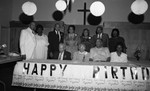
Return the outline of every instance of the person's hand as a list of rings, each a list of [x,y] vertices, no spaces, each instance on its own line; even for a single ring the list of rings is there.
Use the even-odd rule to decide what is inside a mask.
[[[50,57],[52,58],[53,57],[53,53],[51,51],[50,53]]]
[[[110,59],[112,58],[108,57],[106,61],[106,62],[110,62]]]
[[[23,61],[24,60],[26,59],[26,55],[21,55]]]
[[[89,58],[89,61],[93,61],[93,59],[91,58]]]

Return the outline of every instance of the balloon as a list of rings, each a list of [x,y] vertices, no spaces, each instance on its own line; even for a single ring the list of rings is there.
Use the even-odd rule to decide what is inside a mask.
[[[67,5],[65,1],[63,0],[58,0],[55,5],[56,9],[60,11],[64,11],[67,7]]]
[[[95,16],[101,16],[105,11],[105,7],[103,3],[99,1],[96,1],[92,3],[90,7],[90,12]]]
[[[132,12],[137,15],[139,15],[143,14],[147,11],[148,7],[148,5],[146,1],[144,0],[136,0],[132,3],[131,8]]]
[[[22,5],[22,9],[25,14],[29,16],[31,16],[35,14],[37,10],[37,8],[35,4],[35,3],[28,1],[26,2]]]

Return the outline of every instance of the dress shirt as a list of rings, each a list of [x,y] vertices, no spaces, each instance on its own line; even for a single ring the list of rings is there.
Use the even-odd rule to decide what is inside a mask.
[[[92,58],[94,62],[95,61],[106,61],[109,56],[110,58],[110,53],[108,48],[107,47],[103,47],[99,48],[95,47],[96,48],[91,48],[90,53],[90,58]]]
[[[102,32],[101,34],[97,34],[97,38],[103,39],[102,38]]]
[[[59,38],[59,42],[61,39],[60,31],[56,31],[55,29],[55,31]]]
[[[58,58],[58,60],[63,60],[64,52],[60,52]]]
[[[128,61],[127,58],[127,54],[126,54],[122,52],[120,56],[118,56],[117,52],[112,52],[111,54],[111,58],[110,62],[127,62]]]

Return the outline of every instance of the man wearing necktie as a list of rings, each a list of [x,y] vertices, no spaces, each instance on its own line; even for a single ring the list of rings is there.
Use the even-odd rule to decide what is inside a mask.
[[[107,34],[103,32],[103,27],[102,26],[98,26],[96,29],[96,35],[93,36],[91,40],[94,48],[96,44],[96,40],[98,39],[102,39],[103,41],[103,47],[108,47],[109,39],[109,38],[108,34]]]
[[[48,40],[49,44],[48,49],[48,59],[49,59],[53,58],[54,52],[59,51],[59,43],[63,43],[64,37],[64,33],[60,31],[60,27],[59,23],[56,23],[53,31],[50,31],[48,34]]]
[[[61,43],[59,45],[59,52],[55,52],[53,58],[53,59],[64,60],[71,60],[71,53],[67,51],[66,52],[66,48],[65,44]]]
[[[61,36],[60,31],[57,31],[57,35],[60,42],[61,39]]]

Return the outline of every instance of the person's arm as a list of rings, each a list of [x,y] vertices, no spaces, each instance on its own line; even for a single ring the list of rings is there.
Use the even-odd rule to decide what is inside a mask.
[[[74,52],[72,60],[77,60],[77,54],[78,53]]]
[[[48,51],[48,59],[51,58],[53,58],[52,49],[50,43],[51,45],[51,38],[52,40],[51,35],[52,37],[51,32],[49,32],[48,35],[48,44],[49,42]]]
[[[109,36],[110,35],[106,34],[107,46],[108,48],[109,46]]]
[[[95,40],[95,35],[93,35],[93,37],[92,37],[90,42],[91,42],[93,48],[96,44],[95,45],[96,38]]]
[[[22,30],[20,36],[20,45],[21,55],[25,55],[26,54],[25,51],[25,42],[27,35],[26,31],[24,30]]]
[[[76,40],[75,45],[78,45],[80,42],[80,38],[78,34],[76,34],[75,40],[75,42]]]
[[[106,61],[109,62],[110,62],[110,52],[108,48],[106,48],[106,57],[107,57]]]
[[[64,44],[68,45],[67,44],[68,36],[69,35],[64,36]]]
[[[110,62],[110,57],[108,57],[106,61],[106,62]]]
[[[124,58],[124,62],[128,62],[127,55],[128,54],[123,53],[125,54]]]
[[[126,53],[126,49],[127,49],[124,38],[122,36],[123,41],[123,45],[124,47],[123,52]]]
[[[68,56],[68,60],[71,60],[71,53],[69,51]]]
[[[90,54],[89,61],[93,61],[93,52],[91,48],[90,52],[89,56]]]
[[[62,32],[60,32],[61,38],[60,42],[63,43],[64,43],[64,33]]]
[[[50,45],[49,44],[47,35],[45,35],[46,46]]]
[[[85,56],[85,62],[89,61],[90,55],[90,53],[87,53]]]

